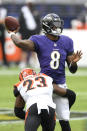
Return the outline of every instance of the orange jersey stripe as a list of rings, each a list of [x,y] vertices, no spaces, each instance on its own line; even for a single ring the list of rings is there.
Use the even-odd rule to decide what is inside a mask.
[[[29,109],[28,109],[25,115],[25,123],[29,112]]]
[[[22,81],[20,81],[13,86],[17,88],[19,85],[20,85]]]

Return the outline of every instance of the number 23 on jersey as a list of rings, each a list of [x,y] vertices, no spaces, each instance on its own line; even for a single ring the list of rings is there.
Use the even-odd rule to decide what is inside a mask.
[[[37,77],[34,78],[36,79],[28,79],[23,82],[23,85],[24,87],[27,86],[27,91],[33,89],[37,88],[38,87],[47,87],[47,85],[45,77],[41,76]],[[34,85],[35,82],[35,87]]]

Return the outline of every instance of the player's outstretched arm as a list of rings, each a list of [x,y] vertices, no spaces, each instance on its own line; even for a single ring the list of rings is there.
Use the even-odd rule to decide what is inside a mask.
[[[57,84],[53,84],[53,92],[58,95],[62,96],[66,95],[67,90],[63,88],[60,88]]]
[[[61,88],[56,84],[53,84],[53,88],[54,88],[53,92],[56,94],[61,96],[64,97],[68,98],[69,102],[69,108],[71,108],[74,103],[76,99],[76,93],[73,91],[69,89]]]
[[[20,48],[24,49],[28,51],[31,50],[29,51],[34,51],[35,50],[35,46],[33,42],[30,40],[23,40],[21,39],[17,36],[16,36],[15,32],[9,32],[8,30],[9,35],[10,33],[11,38],[15,45],[19,47]]]
[[[17,37],[16,34],[19,30],[20,26],[19,22],[17,22],[19,21],[15,19],[17,18],[9,16],[5,18],[5,22],[4,23],[7,31],[11,37],[11,38],[15,44],[15,45],[28,51],[30,51],[28,50],[34,51],[34,43],[32,41],[28,40],[22,40]]]

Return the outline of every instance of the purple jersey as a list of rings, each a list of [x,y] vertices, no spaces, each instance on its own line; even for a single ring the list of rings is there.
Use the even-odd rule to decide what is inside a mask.
[[[34,35],[30,37],[30,41],[31,40],[34,42],[35,46],[35,52],[37,53],[40,65],[41,71],[39,72],[44,73],[53,78],[54,83],[59,84],[64,84],[65,82],[65,65],[66,57],[73,52],[74,52],[73,45],[73,41],[69,37],[61,35],[59,39],[60,40],[54,41],[50,40],[49,38],[44,35]]]

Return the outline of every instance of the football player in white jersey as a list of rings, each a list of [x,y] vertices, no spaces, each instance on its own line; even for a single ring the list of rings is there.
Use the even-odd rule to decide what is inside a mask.
[[[23,119],[25,118],[25,131],[36,131],[41,123],[41,125],[43,129],[43,131],[54,131],[55,125],[55,111],[56,105],[53,103],[52,96],[53,89],[52,80],[53,82],[52,78],[44,74],[37,74],[31,69],[25,69],[20,73],[19,77],[21,81],[18,83],[14,85],[14,92],[17,92],[14,94],[20,93],[18,94],[21,94],[16,97],[15,110],[15,114],[19,117]],[[23,110],[23,109],[26,103],[26,116],[25,113]],[[21,103],[22,107],[18,109],[18,106],[19,102]],[[21,111],[17,111],[20,110],[22,110]],[[22,111],[22,113],[20,112]],[[21,116],[20,114],[21,113]]]
[[[68,93],[65,92],[67,92],[66,89],[59,88],[55,83],[53,87],[52,81],[53,83],[53,79],[52,78],[42,73],[36,74],[37,73],[33,70],[29,68],[25,68],[20,72],[19,77],[20,81],[18,83],[14,85],[14,94],[16,97],[15,105],[14,110],[16,116],[22,119],[25,119],[25,131],[36,131],[41,124],[43,131],[54,131],[55,127],[56,119],[55,114],[55,110],[56,106],[53,102],[52,98],[53,88],[54,86],[54,91],[58,94],[63,96]],[[25,106],[26,103],[26,114],[24,110],[23,110]]]

